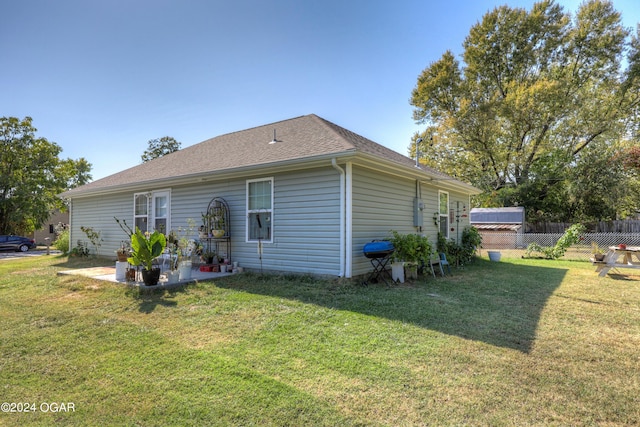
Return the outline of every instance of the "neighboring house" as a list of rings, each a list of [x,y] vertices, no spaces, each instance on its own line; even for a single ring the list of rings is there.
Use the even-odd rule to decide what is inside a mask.
[[[473,208],[470,212],[470,223],[478,230],[482,237],[482,247],[488,249],[497,249],[518,248],[524,246],[522,237],[525,230],[525,211],[524,207],[502,207],[500,208]]]
[[[457,203],[469,206],[469,196],[480,192],[474,187],[428,167],[416,167],[413,160],[315,115],[307,115],[296,118],[219,136],[71,190],[61,195],[68,203],[71,214],[71,243],[83,238],[80,226],[93,227],[103,238],[100,255],[112,255],[126,236],[115,222],[114,216],[145,228],[169,230],[187,226],[187,219],[195,219],[199,225],[210,201],[216,197],[225,199],[230,211],[230,254],[222,253],[249,270],[305,273],[346,277],[365,274],[373,268],[361,251],[365,243],[390,236],[390,229],[404,233],[421,232],[436,242],[438,227],[449,237],[456,237],[456,226],[464,227],[468,221],[457,223],[450,219]],[[261,260],[258,251],[259,241],[262,247]]]
[[[69,222],[69,213],[57,210],[53,212],[48,220],[41,229],[35,231],[32,236],[38,245],[46,245],[46,238],[50,238],[49,242],[52,243],[57,239],[56,228],[65,228]]]

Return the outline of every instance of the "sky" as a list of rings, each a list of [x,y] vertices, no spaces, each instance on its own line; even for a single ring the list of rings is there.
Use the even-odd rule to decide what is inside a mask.
[[[0,83],[0,117],[32,117],[38,135],[62,146],[61,158],[84,158],[91,163],[94,181],[138,164],[149,140],[169,135],[181,143],[183,148],[213,137],[312,113],[406,155],[413,135],[424,128],[413,121],[413,107],[408,103],[420,73],[448,49],[460,58],[464,38],[484,14],[503,4],[530,10],[534,0],[227,0],[4,0],[0,11]],[[639,0],[613,0],[614,6],[622,15],[624,25],[634,29],[640,20]],[[570,13],[576,13],[581,0],[557,1]]]

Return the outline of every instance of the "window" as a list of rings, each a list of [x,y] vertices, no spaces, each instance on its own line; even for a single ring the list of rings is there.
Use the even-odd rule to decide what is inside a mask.
[[[147,229],[148,217],[148,198],[147,194],[138,194],[134,196],[134,221],[135,227],[139,228],[143,233],[149,230]]]
[[[447,192],[439,191],[439,231],[444,237],[448,239],[449,237],[449,195]]]
[[[273,190],[273,177],[268,179],[252,180],[248,180],[246,192],[247,196],[247,230],[246,239],[248,242],[255,241],[272,242]]]
[[[160,232],[167,233],[170,227],[170,191],[158,191],[156,192],[134,194],[134,224],[143,232],[158,230]]]
[[[154,195],[153,199],[154,215],[154,229],[162,233],[166,234],[168,231],[168,218],[169,208],[168,201],[169,197],[167,193],[162,193]]]

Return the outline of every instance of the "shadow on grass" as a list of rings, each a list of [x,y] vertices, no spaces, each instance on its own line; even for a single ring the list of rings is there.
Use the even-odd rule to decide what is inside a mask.
[[[345,310],[407,323],[451,335],[526,352],[531,350],[541,313],[548,299],[565,277],[567,270],[553,267],[524,265],[505,262],[495,263],[479,259],[462,270],[454,270],[452,275],[442,278],[431,278],[412,284],[389,286],[377,285],[365,287],[329,281],[322,281],[307,277],[292,276],[278,277],[254,274],[231,276],[215,282],[218,287],[241,290],[252,293],[294,300],[338,310]]]
[[[159,306],[171,308],[177,307],[177,301],[172,300],[177,294],[184,293],[188,293],[188,286],[179,287],[170,289],[156,289],[143,292],[136,288],[131,288],[125,293],[129,296],[138,301],[139,305],[139,312],[149,314],[153,312]]]

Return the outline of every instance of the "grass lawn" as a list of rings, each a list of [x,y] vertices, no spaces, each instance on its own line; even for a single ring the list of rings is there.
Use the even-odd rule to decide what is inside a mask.
[[[481,258],[449,277],[390,287],[380,285],[362,286],[302,277],[273,277],[245,274],[193,285],[177,291],[142,295],[123,286],[80,277],[57,276],[55,272],[73,267],[77,262],[54,256],[0,262],[0,402],[15,403],[13,410],[29,408],[30,413],[0,412],[0,425],[135,426],[272,425],[276,426],[425,425],[594,425],[613,426],[640,425],[640,276],[599,278],[589,262],[507,259],[495,264]]]

